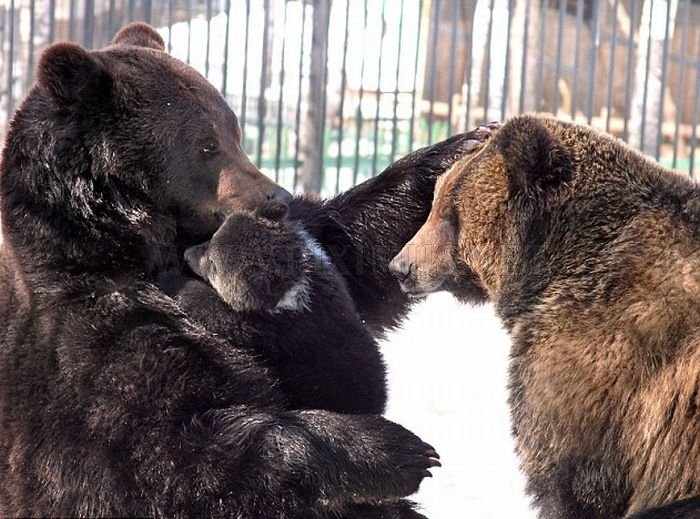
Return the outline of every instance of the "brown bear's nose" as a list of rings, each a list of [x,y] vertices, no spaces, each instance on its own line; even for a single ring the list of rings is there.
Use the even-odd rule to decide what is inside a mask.
[[[278,201],[287,204],[291,201],[293,197],[291,193],[282,187],[278,186],[275,189],[272,194],[268,195],[267,199],[270,201]]]
[[[401,256],[397,256],[390,262],[389,269],[392,274],[401,282],[406,281],[410,277],[414,267],[414,264]]]

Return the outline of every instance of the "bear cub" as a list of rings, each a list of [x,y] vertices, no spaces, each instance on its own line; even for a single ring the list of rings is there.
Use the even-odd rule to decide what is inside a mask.
[[[286,205],[270,204],[253,213],[240,212],[229,215],[210,241],[185,250],[185,260],[190,269],[207,284],[197,280],[187,282],[177,295],[180,305],[207,329],[237,344],[249,344],[278,381],[292,409],[323,409],[347,413],[383,413],[386,401],[386,370],[375,339],[360,319],[344,281],[320,245],[299,224],[286,219]]]

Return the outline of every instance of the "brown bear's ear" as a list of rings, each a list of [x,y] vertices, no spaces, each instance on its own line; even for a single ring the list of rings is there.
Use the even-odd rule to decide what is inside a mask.
[[[153,29],[150,25],[140,22],[134,22],[122,28],[116,35],[112,41],[113,45],[127,45],[138,46],[163,51],[165,50],[165,46],[164,41],[158,32]]]
[[[507,122],[498,132],[494,138],[495,143],[505,162],[511,190],[516,191],[543,191],[570,180],[572,173],[572,157],[563,144],[542,122],[535,117],[526,115],[514,118]]]
[[[108,73],[100,63],[86,50],[76,44],[68,43],[58,43],[47,48],[42,54],[37,67],[37,83],[45,88],[59,101],[67,103],[77,102],[86,103],[95,102],[107,96],[111,90],[111,79]]]

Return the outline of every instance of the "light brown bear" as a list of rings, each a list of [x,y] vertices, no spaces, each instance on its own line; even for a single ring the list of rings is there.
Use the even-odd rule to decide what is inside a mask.
[[[514,434],[531,495],[543,518],[624,518],[651,507],[666,507],[644,513],[643,517],[700,517],[700,477],[700,187],[690,179],[658,166],[621,142],[592,129],[539,116],[521,116],[508,121],[479,153],[460,160],[438,181],[432,211],[426,223],[390,264],[406,292],[415,296],[446,289],[467,302],[491,301],[512,338],[509,388]]]

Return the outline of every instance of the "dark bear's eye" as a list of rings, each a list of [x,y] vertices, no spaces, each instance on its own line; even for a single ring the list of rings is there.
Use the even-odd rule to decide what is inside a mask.
[[[217,144],[218,143],[212,142],[214,141],[206,143],[201,150],[203,154],[209,157],[213,157],[219,153],[219,148]]]

